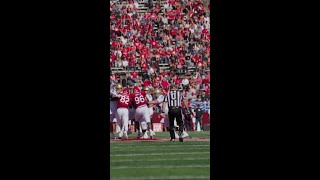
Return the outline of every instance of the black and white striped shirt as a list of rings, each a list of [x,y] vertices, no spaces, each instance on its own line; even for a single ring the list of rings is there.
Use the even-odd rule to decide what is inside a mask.
[[[168,104],[169,109],[171,107],[179,107],[183,106],[181,104],[184,99],[181,92],[177,90],[172,90],[167,93],[165,99],[164,97],[164,102],[167,102]]]

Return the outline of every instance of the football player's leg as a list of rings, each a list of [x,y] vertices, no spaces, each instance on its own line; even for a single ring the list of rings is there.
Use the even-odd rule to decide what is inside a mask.
[[[124,130],[123,128],[124,137],[127,138],[128,126],[129,118],[129,114],[128,109],[124,109],[123,108],[124,112],[122,116],[123,126]]]
[[[150,109],[148,109],[150,111],[146,111],[148,110],[146,109],[147,110],[143,112],[143,119],[146,121],[147,125],[147,130],[149,131],[150,135],[150,137],[154,136],[155,134],[152,129],[151,118],[150,112],[151,113]]]
[[[132,134],[131,125],[132,125],[132,120],[129,118],[129,120],[128,120],[128,131],[127,131],[127,134],[129,135],[129,134]],[[129,116],[130,117],[130,116]]]
[[[175,139],[174,123],[174,117],[171,112],[170,114],[169,112],[168,118],[169,116],[169,127],[170,135],[171,139]]]
[[[183,137],[184,125],[182,117],[182,114],[180,110],[180,113],[177,113],[176,120],[179,127],[179,134],[178,132],[179,137],[179,141],[182,142],[183,142],[183,138],[182,135]]]
[[[113,132],[117,132],[119,131],[119,127],[117,125],[117,121],[116,117],[117,111],[117,101],[111,101],[110,103],[110,107],[112,115],[110,117],[113,123],[112,125],[113,127]]]
[[[113,122],[114,114],[110,114],[110,120],[109,118],[110,127],[109,125],[110,129],[110,138],[113,139],[114,139],[114,133]],[[110,110],[111,112],[111,109]]]
[[[134,119],[135,132],[138,132],[139,134],[139,129],[140,125],[139,121],[135,120]]]
[[[116,123],[117,132],[119,133],[119,138],[123,137],[122,136],[122,125],[121,118],[122,114],[121,109],[117,109],[117,111],[116,116],[115,116],[117,120]]]
[[[140,125],[141,123],[142,134],[142,138],[148,138],[148,134],[146,133],[148,128],[148,126],[145,120],[143,119],[145,118],[142,118],[141,122]]]
[[[113,133],[116,132],[116,127],[115,123],[117,122],[115,116],[115,112],[112,112],[111,116],[110,114],[110,125]]]
[[[170,127],[168,114],[165,114],[164,121],[164,123],[166,131],[169,131],[169,127]]]
[[[196,123],[195,117],[192,117],[192,130],[195,131],[195,121]]]
[[[141,137],[140,125],[142,117],[141,113],[140,113],[139,109],[136,109],[135,116],[135,123],[138,133],[138,137]]]
[[[151,121],[150,110],[146,108],[142,108],[145,110],[142,112],[142,116],[145,121],[146,122],[148,126],[148,130],[152,129],[151,128]]]
[[[182,112],[178,113],[180,114],[177,114],[176,118],[177,124],[179,127],[179,132],[181,135],[184,129],[184,125],[182,117]]]
[[[203,131],[202,120],[202,118],[200,118],[199,121],[201,131]]]
[[[162,126],[162,131],[165,131],[164,124],[164,117],[162,117],[160,121],[160,122]]]
[[[149,126],[149,129],[153,132],[152,120],[152,116],[154,112],[153,109],[149,108],[149,110],[150,122],[148,126]]]

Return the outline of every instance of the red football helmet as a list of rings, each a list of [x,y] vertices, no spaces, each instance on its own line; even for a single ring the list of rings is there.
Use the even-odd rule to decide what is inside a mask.
[[[124,88],[123,93],[128,94],[130,94],[130,92],[129,88],[125,87],[127,88]]]
[[[136,93],[140,93],[141,92],[139,88],[136,86],[133,87],[133,92]]]

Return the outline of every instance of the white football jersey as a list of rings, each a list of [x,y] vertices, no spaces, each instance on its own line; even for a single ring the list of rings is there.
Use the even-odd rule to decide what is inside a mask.
[[[148,102],[153,100],[153,98],[151,94],[146,94],[146,97]],[[150,107],[148,107],[150,111],[150,115],[154,114],[153,113],[153,105],[150,105]]]
[[[160,96],[156,99],[160,102],[159,105],[163,112],[164,110],[165,114],[168,114],[168,104],[167,102],[165,107],[164,108],[166,109],[162,109],[164,99],[164,95],[160,94],[162,95],[158,95]]]
[[[118,94],[114,88],[111,88],[110,91],[110,96],[113,97],[117,97],[118,95]]]
[[[148,101],[152,101],[152,99],[153,99],[151,94],[146,94],[147,99]]]

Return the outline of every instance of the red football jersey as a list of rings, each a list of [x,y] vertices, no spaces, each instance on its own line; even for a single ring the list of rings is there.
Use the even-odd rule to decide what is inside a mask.
[[[121,96],[118,98],[118,108],[129,108],[130,101],[130,97],[129,94],[126,94],[122,92],[120,92],[117,94]]]
[[[144,105],[147,105],[146,94],[145,92],[140,92],[142,93],[136,93],[129,95],[131,96],[131,100],[135,108],[137,108]]]

